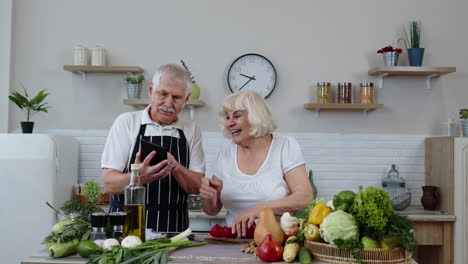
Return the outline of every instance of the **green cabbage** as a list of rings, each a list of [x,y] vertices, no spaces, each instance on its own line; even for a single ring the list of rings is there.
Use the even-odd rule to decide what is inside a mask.
[[[353,216],[339,209],[338,211],[331,213],[325,217],[320,227],[320,234],[323,239],[327,242],[331,244],[335,244],[333,240],[340,239],[346,240],[348,239],[352,239],[356,240],[359,239],[359,229],[357,224]]]

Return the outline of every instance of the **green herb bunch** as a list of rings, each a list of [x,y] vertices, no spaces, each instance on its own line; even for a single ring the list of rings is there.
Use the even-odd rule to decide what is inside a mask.
[[[404,40],[406,48],[420,48],[421,46],[421,22],[417,21],[410,21],[409,26],[409,34],[406,29],[406,28],[403,29],[404,35]]]
[[[90,221],[91,217],[91,214],[95,212],[103,212],[103,210],[95,205],[89,202],[85,202],[78,200],[70,200],[66,202],[65,202],[60,209],[63,213],[68,214],[75,213],[79,215],[76,219],[81,219],[86,221]]]
[[[89,180],[84,186],[84,194],[88,201],[92,203],[94,203],[99,197],[101,193],[100,194],[99,187],[99,183],[94,180]]]
[[[459,113],[460,115],[460,119],[468,119],[468,109],[460,109]]]
[[[46,91],[46,89],[39,91],[38,94],[31,99],[29,99],[29,95],[23,85],[20,83],[24,91],[24,96],[18,92],[13,90],[9,96],[9,99],[13,102],[22,110],[26,111],[26,121],[29,122],[30,120],[30,116],[35,112],[48,112],[49,105],[47,107],[47,102],[43,102],[45,98],[49,95]]]
[[[352,257],[357,260],[361,264],[365,264],[365,262],[361,260],[359,253],[364,247],[362,243],[358,240],[354,239],[345,239],[347,240],[340,239],[336,239],[333,241],[338,248],[345,248],[350,249]]]
[[[393,239],[398,239],[398,243],[401,247],[405,248],[409,251],[414,251],[416,247],[416,243],[414,237],[413,223],[405,216],[401,216],[395,214],[390,217],[387,225],[381,230],[379,230],[365,226],[360,226],[361,235],[370,237],[378,241],[383,240],[392,248],[394,243]]]
[[[180,248],[195,247],[204,245],[208,242],[194,243],[188,240],[188,236],[191,234],[191,230],[187,228],[187,230],[171,238],[164,237],[160,239],[152,241],[147,241],[133,248],[127,249],[120,246],[113,246],[111,250],[106,251],[101,254],[97,254],[89,256],[90,261],[86,264],[100,264],[104,263],[109,264],[128,264],[132,263],[137,264],[167,264],[171,259],[168,257],[170,252]]]
[[[192,74],[188,67],[183,60],[180,60],[181,63],[188,73],[191,79],[192,83],[196,83],[195,78]]]
[[[125,79],[126,82],[132,84],[137,84],[142,83],[145,79],[144,75],[140,75],[136,77],[132,76],[126,76]]]

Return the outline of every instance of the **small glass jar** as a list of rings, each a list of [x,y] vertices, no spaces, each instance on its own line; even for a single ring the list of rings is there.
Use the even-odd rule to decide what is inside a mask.
[[[331,89],[331,83],[329,82],[318,82],[317,85],[317,102],[320,104],[330,103],[332,102]]]
[[[352,103],[352,84],[349,82],[342,82],[338,83],[338,103]]]
[[[373,104],[374,102],[374,84],[371,82],[364,82],[360,84],[360,94],[361,104]]]

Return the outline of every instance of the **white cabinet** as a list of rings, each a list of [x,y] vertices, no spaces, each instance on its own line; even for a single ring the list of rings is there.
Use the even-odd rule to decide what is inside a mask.
[[[455,215],[454,239],[453,243],[454,247],[454,263],[464,264],[468,263],[468,209],[467,205],[468,201],[468,137],[440,137],[436,138],[426,138],[425,145],[425,174],[425,184],[438,186],[441,190],[440,210],[449,214]]]

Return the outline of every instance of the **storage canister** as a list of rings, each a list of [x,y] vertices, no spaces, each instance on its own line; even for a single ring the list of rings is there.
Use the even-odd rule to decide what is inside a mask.
[[[349,82],[342,82],[338,83],[338,103],[352,103],[352,84]]]
[[[92,65],[95,66],[105,66],[106,64],[106,56],[105,49],[99,46],[97,46],[92,49]]]
[[[317,85],[317,99],[318,103],[331,103],[332,96],[331,95],[331,83],[329,82],[318,82]]]
[[[364,82],[360,84],[360,94],[361,104],[373,104],[374,102],[374,84],[371,82]]]
[[[79,45],[74,48],[74,65],[88,65],[88,50],[86,47]]]

